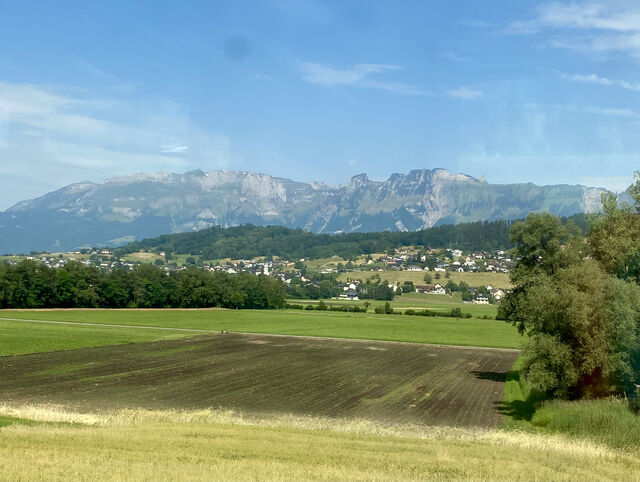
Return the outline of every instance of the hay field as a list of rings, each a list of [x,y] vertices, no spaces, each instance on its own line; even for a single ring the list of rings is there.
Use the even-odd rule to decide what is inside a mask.
[[[43,423],[33,426],[16,423],[0,429],[0,478],[7,480],[110,480],[444,480],[638,480],[640,476],[640,459],[637,454],[613,450],[582,440],[572,440],[559,436],[547,436],[491,430],[471,430],[407,425],[390,427],[366,421],[284,416],[270,418],[251,418],[235,412],[212,410],[194,412],[140,411],[127,410],[111,412],[75,413],[48,406],[0,406],[0,413],[27,419],[63,423]]]
[[[435,279],[435,272],[431,271],[414,271],[387,270],[374,272],[368,271],[341,273],[337,280],[344,281],[355,279],[365,280],[379,275],[382,280],[401,283],[405,281],[411,281],[415,284],[421,285],[426,284],[424,280],[425,274],[430,274],[433,279],[432,284],[437,283],[446,284],[449,279],[457,283],[463,281],[474,287],[491,285],[495,288],[510,289],[513,287],[509,279],[509,275],[502,273],[480,272],[477,273],[469,272],[460,273],[456,272],[450,272],[450,278],[446,278],[444,273],[440,273],[441,279]]]

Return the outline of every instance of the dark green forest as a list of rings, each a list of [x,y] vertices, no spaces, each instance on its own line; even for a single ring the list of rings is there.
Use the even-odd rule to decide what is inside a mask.
[[[495,221],[445,225],[414,232],[390,232],[335,234],[315,234],[307,231],[277,226],[260,227],[249,225],[228,228],[214,227],[196,232],[165,235],[128,244],[116,251],[117,256],[141,250],[177,254],[201,255],[203,259],[249,259],[260,256],[276,256],[286,259],[318,259],[336,255],[345,258],[383,252],[404,246],[422,246],[426,248],[454,248],[474,251],[504,249],[510,249],[509,232],[512,221]],[[579,214],[568,218],[582,230],[586,232],[588,225],[585,215]]]
[[[0,308],[154,308],[194,308],[217,307],[247,309],[267,309],[284,307],[285,301],[284,283],[264,275],[213,273],[193,268],[169,273],[152,265],[141,265],[130,271],[117,270],[107,273],[92,267],[86,267],[76,262],[71,262],[60,268],[50,268],[31,261],[24,261],[16,265],[0,265]]]

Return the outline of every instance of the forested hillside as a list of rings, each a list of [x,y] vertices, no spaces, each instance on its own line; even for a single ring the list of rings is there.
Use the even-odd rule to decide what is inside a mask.
[[[473,251],[503,249],[510,248],[509,233],[511,221],[492,221],[440,226],[424,230],[412,232],[353,233],[332,235],[326,234],[316,234],[298,229],[294,230],[278,226],[262,227],[247,225],[229,228],[215,227],[196,232],[165,235],[129,244],[117,250],[116,254],[121,255],[142,250],[168,253],[201,255],[202,259],[219,259],[223,258],[248,259],[260,256],[277,256],[287,259],[309,258],[314,259],[337,255],[346,258],[353,256],[384,252],[404,246],[422,246],[426,248],[438,248],[449,247]],[[585,214],[579,214],[563,220],[573,222],[585,233],[588,225]]]

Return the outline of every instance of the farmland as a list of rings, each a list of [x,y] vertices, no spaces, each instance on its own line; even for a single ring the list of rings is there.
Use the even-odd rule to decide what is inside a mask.
[[[390,303],[391,307],[402,311],[407,309],[422,310],[426,309],[434,311],[449,311],[453,308],[459,308],[465,313],[470,313],[474,318],[487,317],[495,318],[497,311],[497,305],[493,304],[485,304],[463,303],[460,293],[456,293],[449,295],[437,295],[414,293],[406,293],[400,296],[396,296]],[[323,300],[326,305],[354,305],[363,306],[364,300],[331,299],[329,300]],[[287,302],[294,304],[318,304],[318,300],[307,300],[291,299]],[[367,300],[370,304],[371,308],[385,304],[385,301],[375,300]]]
[[[372,341],[238,334],[195,334],[187,330],[227,330],[338,337],[393,339],[434,343],[517,347],[522,340],[512,327],[496,320],[435,318],[289,310],[17,310],[0,312],[2,318],[19,318],[25,321],[0,321],[2,342],[0,355],[0,475],[5,479],[90,480],[99,466],[105,480],[165,478],[170,479],[371,480],[447,478],[528,480],[535,471],[537,477],[551,479],[601,478],[626,480],[640,476],[637,453],[585,441],[583,433],[575,441],[558,435],[498,431],[490,427],[500,426],[504,381],[518,353],[513,351]],[[430,298],[411,295],[404,302],[421,304]],[[457,300],[437,297],[443,310]],[[30,322],[37,319],[64,322],[57,324]]]
[[[5,310],[0,313],[0,324],[5,323],[2,319],[48,320],[55,321],[154,327],[256,333],[364,339],[504,348],[518,348],[522,342],[522,338],[513,327],[501,321],[481,319],[464,319],[391,315],[380,315],[369,313],[348,313],[289,310],[31,310],[27,311]]]
[[[120,327],[109,327],[74,325],[39,324],[9,321],[0,321],[0,356],[74,349],[78,348],[125,344],[158,340],[178,337],[193,334],[185,331],[171,331],[151,329],[136,329]]]
[[[339,281],[346,281],[354,279],[360,279],[364,281],[376,276],[391,283],[402,283],[405,281],[410,281],[417,285],[425,284],[424,277],[427,273],[434,277],[436,273],[424,271],[392,270],[387,270],[383,271],[367,271],[342,273],[338,278]],[[485,286],[490,285],[495,288],[508,289],[512,288],[508,274],[487,272],[465,272],[459,273],[454,271],[449,273],[449,278],[445,278],[445,274],[441,273],[441,279],[434,279],[432,283],[439,282],[443,284],[450,280],[456,283],[463,281],[472,286]]]
[[[501,419],[496,407],[502,398],[502,383],[518,352],[511,350],[470,349],[394,343],[329,340],[268,336],[227,334],[98,348],[63,351],[4,358],[0,362],[0,389],[3,401],[10,403],[37,403],[50,402],[93,409],[137,407],[157,409],[199,409],[209,407],[224,407],[252,414],[289,413],[314,416],[361,418],[390,422],[476,426],[495,426]]]

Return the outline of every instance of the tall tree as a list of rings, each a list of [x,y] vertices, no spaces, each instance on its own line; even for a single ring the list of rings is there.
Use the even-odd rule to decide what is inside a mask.
[[[608,265],[592,257],[592,248],[572,226],[563,226],[559,219],[547,214],[531,214],[526,221],[513,225],[510,238],[519,261],[511,276],[515,289],[504,299],[499,308],[499,317],[516,325],[521,333],[528,335],[529,340],[524,349],[523,375],[539,390],[554,396],[572,398],[602,396],[628,389],[637,378],[638,336],[640,305],[640,286],[620,279],[607,270]]]

